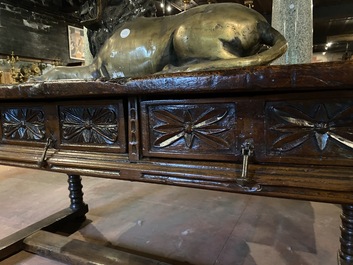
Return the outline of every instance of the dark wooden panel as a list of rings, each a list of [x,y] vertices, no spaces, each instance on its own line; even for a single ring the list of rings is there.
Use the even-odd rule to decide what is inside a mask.
[[[234,161],[236,156],[240,156],[240,150],[235,137],[236,133],[237,107],[237,102],[211,99],[197,100],[176,100],[162,101],[162,100],[142,102],[142,123],[143,151],[144,156],[167,157],[177,158],[176,157],[213,160],[227,160]]]
[[[56,20],[51,16],[31,11],[5,3],[0,3],[0,54],[8,55],[13,51],[17,56],[31,58],[53,60],[57,60],[59,59],[65,64],[72,61],[69,57],[69,49],[67,29],[68,24],[64,21]]]
[[[7,140],[33,141],[41,141],[45,140],[45,132],[44,113],[42,107],[28,107],[24,108],[14,107],[7,108],[1,109],[2,131],[2,139]]]
[[[266,108],[266,125],[265,130],[266,134],[265,141],[266,151],[266,156],[278,161],[294,163],[299,160],[310,163],[335,164],[342,164],[351,165],[353,157],[353,139],[352,135],[353,125],[353,98],[329,100],[291,100],[280,102],[268,102]],[[319,94],[316,98],[320,98]]]
[[[10,4],[15,6],[19,6],[26,9],[39,11],[42,13],[47,10],[47,12],[52,11],[52,12],[56,11],[57,12],[61,11],[61,10],[63,6],[63,1],[66,1],[64,0],[1,0],[2,3],[5,3]]]
[[[81,149],[81,150],[94,148],[107,149],[111,148],[115,152],[125,152],[127,144],[126,141],[126,137],[124,113],[123,104],[122,100],[110,101],[91,101],[66,104],[68,103],[58,104],[59,118],[52,121],[52,126],[59,126],[60,136],[60,148]]]

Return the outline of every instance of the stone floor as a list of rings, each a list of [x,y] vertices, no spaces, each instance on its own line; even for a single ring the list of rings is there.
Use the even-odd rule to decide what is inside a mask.
[[[340,207],[336,205],[252,196],[168,186],[83,177],[84,197],[90,208],[87,224],[70,237],[90,242],[94,242],[148,256],[157,257],[173,264],[221,265],[336,265],[336,254],[339,244]],[[0,239],[8,235],[68,206],[68,196],[66,176],[62,174],[0,166]],[[0,263],[4,265],[24,264],[28,265],[61,264],[26,252],[22,252]]]

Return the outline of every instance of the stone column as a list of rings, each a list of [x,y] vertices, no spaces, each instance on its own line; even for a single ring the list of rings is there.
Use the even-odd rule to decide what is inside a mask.
[[[288,50],[282,57],[276,60],[273,64],[294,64],[309,63],[311,62],[313,45],[313,11],[312,0],[273,0],[272,13],[272,27],[278,30],[286,39],[288,43]]]

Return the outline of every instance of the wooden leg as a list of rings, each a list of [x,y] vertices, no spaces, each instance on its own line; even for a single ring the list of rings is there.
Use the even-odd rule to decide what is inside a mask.
[[[70,204],[69,209],[73,212],[70,216],[61,221],[55,223],[49,226],[44,230],[52,232],[58,232],[68,234],[68,235],[78,230],[86,219],[85,215],[88,211],[88,205],[84,202],[83,197],[83,193],[82,189],[83,187],[81,183],[82,178],[78,175],[71,175],[71,173],[68,177],[68,188],[69,192]]]
[[[88,211],[88,207],[86,203],[85,205],[83,198],[83,194],[84,194],[82,190],[83,187],[81,183],[82,178],[78,175],[68,175],[68,182],[69,186],[68,186],[70,202],[70,208],[76,212],[78,213],[77,218],[78,222],[82,222],[86,219],[85,215]],[[79,214],[81,211],[82,215]]]
[[[341,230],[340,244],[341,243],[340,249],[338,255],[338,264],[341,265],[353,265],[353,205],[342,205],[342,209],[343,211],[341,215],[342,224],[340,228]]]
[[[82,180],[80,176],[78,175],[68,175],[68,179],[69,187],[68,187],[70,194],[69,192],[70,202],[70,208],[74,210],[78,210],[86,206],[86,205],[83,200],[83,196],[81,180]]]

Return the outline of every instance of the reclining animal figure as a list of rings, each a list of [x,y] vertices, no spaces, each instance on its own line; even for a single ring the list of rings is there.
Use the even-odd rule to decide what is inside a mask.
[[[104,44],[91,64],[86,66],[72,67],[55,67],[39,79],[44,80],[71,79],[86,79],[132,77],[164,72],[186,72],[206,70],[225,69],[247,66],[268,64],[283,54],[287,48],[287,43],[284,37],[269,25],[264,17],[257,12],[242,5],[233,3],[221,3],[197,6],[174,16],[156,17],[150,18],[140,17],[128,22],[123,23]],[[265,51],[260,51],[266,46]]]

